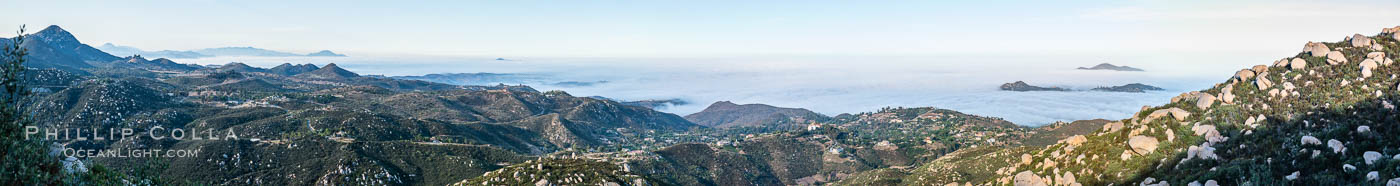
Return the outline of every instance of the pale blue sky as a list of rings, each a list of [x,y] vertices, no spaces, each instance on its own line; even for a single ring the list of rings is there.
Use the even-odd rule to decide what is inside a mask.
[[[87,43],[97,45],[108,42],[150,50],[179,50],[231,46],[249,46],[299,52],[327,49],[345,53],[493,56],[568,57],[812,55],[927,55],[957,53],[1072,53],[1263,52],[1301,50],[1303,41],[1334,41],[1352,33],[1374,34],[1384,27],[1400,25],[1400,1],[1072,1],[988,1],[966,2],[924,1],[443,1],[429,2],[361,1],[33,1],[2,0],[6,6],[0,25],[9,29],[25,23],[36,29],[49,25],[61,25]]]

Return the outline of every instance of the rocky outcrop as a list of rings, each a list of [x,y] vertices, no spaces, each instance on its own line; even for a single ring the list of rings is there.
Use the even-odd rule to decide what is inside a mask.
[[[1363,153],[1363,158],[1364,162],[1368,165],[1372,165],[1373,164],[1382,157],[1382,154],[1378,152],[1374,151],[1368,151]]]
[[[1375,39],[1373,39],[1368,36],[1360,34],[1356,34],[1348,38],[1353,48],[1368,48],[1372,50],[1384,50],[1384,46]]]
[[[1259,90],[1265,90],[1273,86],[1274,84],[1271,80],[1267,79],[1265,75],[1268,73],[1266,72],[1260,72],[1261,76],[1256,77],[1255,82],[1256,88],[1257,86]]]
[[[1115,132],[1122,129],[1125,125],[1121,122],[1111,122],[1104,125],[1102,130],[1108,132]]]
[[[1306,145],[1310,145],[1308,144],[1315,145],[1319,145],[1323,143],[1317,138],[1312,136],[1302,136],[1300,139],[1300,143]]]
[[[1236,97],[1233,92],[1234,88],[1233,88],[1235,84],[1231,83],[1232,84],[1227,84],[1223,89],[1222,87],[1221,92],[1219,95],[1218,99],[1220,99],[1222,103],[1227,104],[1234,104],[1235,98]]]
[[[1327,60],[1328,63],[1332,65],[1337,65],[1345,63],[1349,62],[1348,61],[1345,55],[1345,54],[1340,51],[1331,51],[1326,54]]]
[[[1304,52],[1309,54],[1313,56],[1324,57],[1331,51],[1330,48],[1323,43],[1313,42],[1307,42],[1309,43],[1305,44]]]
[[[1217,98],[1214,96],[1207,94],[1200,94],[1198,98],[1196,104],[1196,106],[1200,109],[1205,109],[1209,108],[1215,103]]]
[[[1329,139],[1327,143],[1327,146],[1332,149],[1333,153],[1342,153],[1346,148],[1344,144],[1340,141],[1335,139]]]
[[[1256,74],[1253,70],[1249,69],[1241,69],[1235,73],[1235,76],[1236,80],[1241,82],[1253,79],[1254,78]]]
[[[1020,164],[1023,165],[1030,165],[1032,162],[1033,164],[1033,156],[1029,154],[1022,154],[1020,157],[1021,160]]]
[[[1356,47],[1360,48],[1365,47],[1369,47],[1373,45],[1374,43],[1371,38],[1361,34],[1355,34],[1355,35],[1351,37],[1350,42],[1352,46],[1352,47]]]
[[[1078,146],[1082,144],[1087,141],[1087,138],[1082,135],[1077,135],[1069,137],[1064,140],[1062,142],[1071,146]]]
[[[1388,65],[1394,62],[1395,60],[1387,57],[1386,53],[1382,52],[1370,52],[1372,53],[1368,53],[1366,59],[1369,60],[1375,61],[1377,63],[1382,66]]]
[[[1294,58],[1288,61],[1288,67],[1293,70],[1298,71],[1305,70],[1307,67],[1307,62],[1301,58]]]
[[[1366,55],[1366,57],[1359,65],[1363,78],[1368,78],[1372,76],[1374,70],[1378,67],[1387,65],[1394,61],[1394,60],[1387,58],[1385,52],[1371,52]]]
[[[1215,148],[1210,146],[1209,144],[1205,144],[1201,145],[1195,145],[1188,147],[1186,160],[1196,159],[1197,158],[1207,160],[1219,159],[1215,152]]]
[[[1205,138],[1207,142],[1212,143],[1224,141],[1226,138],[1223,136],[1221,134],[1214,125],[1198,125],[1191,128],[1195,135]]]
[[[1368,78],[1372,76],[1373,74],[1373,70],[1379,65],[1376,61],[1369,59],[1368,59],[1359,64],[1359,65],[1361,72],[1363,78]]]
[[[1128,143],[1131,148],[1133,152],[1139,155],[1145,155],[1150,153],[1157,148],[1159,143],[1157,139],[1153,137],[1139,135],[1130,137]]]
[[[1400,41],[1400,26],[1398,26],[1396,27],[1383,29],[1381,33],[1384,34],[1390,34],[1392,38],[1398,41]]]
[[[1014,186],[1047,186],[1046,180],[1040,177],[1029,171],[1024,171],[1017,173],[1014,177]]]
[[[1171,185],[1167,180],[1157,181],[1155,178],[1149,177],[1143,180],[1143,182],[1138,185],[1143,186],[1171,186]]]
[[[1262,65],[1256,65],[1249,69],[1251,70],[1262,76],[1263,73],[1267,73],[1269,69],[1268,66]]]
[[[1170,116],[1174,118],[1178,121],[1184,121],[1191,113],[1179,108],[1171,108],[1169,109],[1161,109],[1151,112],[1146,118],[1141,121],[1143,123],[1149,123],[1161,117]]]

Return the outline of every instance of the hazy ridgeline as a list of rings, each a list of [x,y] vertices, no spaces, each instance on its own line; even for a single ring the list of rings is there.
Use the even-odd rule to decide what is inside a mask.
[[[184,59],[184,63],[221,64],[235,61],[266,68],[283,63],[336,63],[355,72],[392,76],[419,75],[438,73],[501,73],[522,74],[516,79],[470,83],[475,85],[524,84],[542,90],[564,90],[579,96],[600,96],[624,100],[667,99],[680,98],[692,103],[659,109],[682,115],[697,112],[712,102],[726,100],[742,103],[760,103],[789,107],[806,108],[829,115],[870,111],[889,106],[930,106],[958,110],[972,114],[1001,117],[1022,125],[1043,125],[1051,122],[1103,118],[1121,118],[1139,110],[1141,106],[1162,104],[1180,92],[1207,85],[1229,77],[1215,77],[1229,71],[1204,69],[1231,69],[1236,61],[1263,61],[1261,55],[1227,54],[1207,59],[1179,59],[1156,56],[1084,56],[1076,55],[1010,56],[988,55],[885,57],[828,56],[798,57],[667,58],[517,58],[424,56],[380,56],[332,58],[297,57],[223,57]],[[1133,93],[1086,91],[1058,92],[1019,92],[997,91],[997,85],[1018,80],[1036,85],[1065,87],[1077,90],[1087,90],[1096,87],[1140,83],[1162,87],[1168,90]],[[1092,71],[1073,69],[1105,62],[1144,68],[1145,72]],[[561,82],[601,82],[585,86],[557,84]]]

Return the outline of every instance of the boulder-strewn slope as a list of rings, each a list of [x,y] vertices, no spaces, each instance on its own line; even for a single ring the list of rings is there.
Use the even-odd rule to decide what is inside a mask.
[[[1097,119],[1093,120],[1082,120],[1070,122],[1058,122],[1035,128],[1032,135],[1026,138],[1022,143],[1029,146],[1045,146],[1053,144],[1059,140],[1068,138],[1072,136],[1092,133],[1100,129],[1102,125],[1106,124],[1113,121],[1102,119]]]
[[[1072,136],[1047,147],[1028,151],[1012,149],[987,152],[990,156],[976,157],[994,162],[1011,162],[1008,166],[997,168],[995,178],[905,179],[907,184],[940,184],[958,182],[1028,185],[1094,185],[1117,184],[1172,185],[1325,185],[1342,183],[1363,184],[1400,184],[1400,172],[1394,167],[1400,164],[1400,129],[1400,113],[1394,106],[1400,102],[1397,74],[1400,70],[1394,59],[1400,52],[1396,37],[1397,28],[1386,29],[1376,36],[1355,35],[1335,43],[1307,43],[1302,53],[1267,64],[1240,70],[1224,82],[1204,90],[1184,93],[1165,105],[1145,108],[1131,118],[1109,122],[1092,134]],[[910,177],[955,173],[927,165],[927,173]]]
[[[771,164],[753,156],[717,148],[703,144],[680,144],[653,152],[660,158],[656,161],[645,161],[635,162],[628,165],[650,173],[645,176],[656,179],[661,183],[681,185],[779,185],[784,183],[775,175]]]
[[[967,148],[1017,146],[1032,130],[997,118],[969,115],[950,110],[922,107],[918,108],[885,108],[875,112],[844,114],[813,128],[754,135],[736,143],[719,145],[685,144],[669,147],[655,152],[658,156],[656,161],[643,161],[634,163],[638,169],[650,173],[642,175],[664,183],[686,185],[795,185],[828,184],[847,179],[858,178],[871,172],[877,172],[883,176],[904,174],[910,167],[928,162],[947,153]]]
[[[608,162],[582,159],[541,159],[532,160],[493,171],[472,179],[450,184],[454,186],[477,185],[594,185],[640,186],[653,185],[653,183],[642,177],[631,173],[628,169]]]

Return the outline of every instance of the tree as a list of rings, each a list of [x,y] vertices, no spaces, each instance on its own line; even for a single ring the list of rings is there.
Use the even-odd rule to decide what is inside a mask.
[[[25,29],[22,25],[17,36],[11,40],[10,45],[5,47],[0,59],[4,63],[0,64],[0,106],[0,128],[0,145],[4,146],[0,153],[0,157],[3,162],[0,166],[0,183],[22,185],[37,185],[41,184],[52,185],[59,184],[61,167],[55,157],[49,156],[45,144],[39,139],[25,139],[22,130],[33,122],[23,114],[22,101],[29,94],[23,83],[25,67],[23,65],[28,54],[27,50],[21,47],[27,37],[24,35]]]

